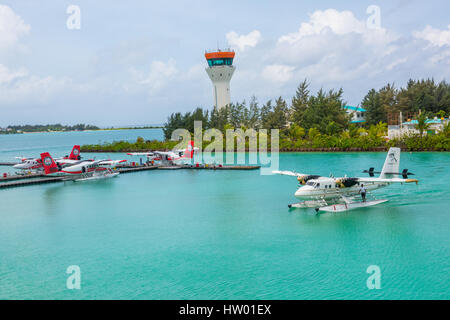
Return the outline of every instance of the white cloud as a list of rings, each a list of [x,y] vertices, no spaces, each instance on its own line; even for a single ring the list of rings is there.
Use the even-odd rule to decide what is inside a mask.
[[[176,67],[176,61],[171,57],[167,62],[159,61],[152,61],[150,68],[150,72],[146,73],[143,72],[134,68],[129,68],[133,78],[133,82],[147,89],[151,95],[156,94],[170,82],[178,72],[178,70]],[[124,87],[128,92],[131,88],[129,84]],[[131,86],[135,85],[132,82]]]
[[[426,40],[432,44],[432,45],[441,47],[444,46],[450,46],[450,25],[448,26],[448,30],[442,30],[434,28],[429,25],[427,25],[424,30],[420,31],[414,32],[414,36],[417,38]]]
[[[261,40],[262,39],[261,34],[258,30],[254,30],[246,35],[240,35],[233,31],[227,33],[226,36],[229,45],[233,48],[235,48],[240,51],[244,51],[248,48],[251,48],[256,46]]]
[[[295,68],[291,66],[278,64],[272,64],[274,65],[269,65],[264,68],[262,72],[262,74],[263,78],[269,81],[281,83],[284,83],[290,80],[293,76],[293,72]]]
[[[11,71],[4,65],[0,64],[0,85],[7,85],[14,81],[14,80],[22,78],[27,75],[27,71],[23,68],[20,69],[16,71]]]
[[[40,77],[32,75],[23,67],[17,70],[11,70],[7,67],[1,64],[0,65],[0,103],[21,103],[25,101],[44,102],[58,92],[72,85],[71,80],[67,78],[56,79],[50,76]]]
[[[9,7],[5,5],[0,5],[0,51],[7,50],[15,46],[18,42],[20,37],[29,33],[31,27],[24,22],[21,17],[15,14],[13,10]]]
[[[351,104],[358,104],[370,88],[379,88],[389,82],[393,82],[400,86],[405,84],[409,78],[433,77],[437,79],[445,79],[450,71],[449,46],[427,46],[425,41],[416,41],[412,34],[398,34],[387,28],[367,28],[366,17],[358,18],[350,11],[340,11],[332,9],[314,11],[306,21],[301,21],[296,31],[283,33],[273,42],[265,41],[264,47],[260,46],[251,55],[241,55],[239,65],[232,83],[232,100],[255,93],[262,101],[281,95],[289,99],[300,82],[306,78],[311,82],[311,90],[322,88],[344,88],[344,98]],[[445,38],[446,33],[441,30],[439,39]],[[256,54],[262,59],[253,59]]]
[[[368,28],[365,20],[358,20],[351,11],[338,11],[334,9],[328,9],[323,11],[319,10],[311,14],[308,21],[301,23],[300,28],[295,32],[280,36],[274,48],[269,53],[269,60],[295,67],[295,71],[290,70],[291,78],[296,81],[306,78],[326,84],[342,86],[342,81],[349,81],[360,78],[374,76],[380,73],[382,69],[392,68],[404,61],[404,57],[395,56],[401,46],[397,44],[399,37],[395,34],[383,28],[376,29]]]
[[[4,64],[0,64],[0,105],[6,108],[6,104],[13,104],[27,102],[33,102],[28,107],[31,108],[36,104],[44,102],[53,97],[59,92],[72,85],[71,80],[65,77],[57,79],[51,76],[38,76],[31,73],[24,67],[20,67],[13,69]],[[20,41],[23,36],[29,33],[31,29],[30,25],[26,24],[10,7],[4,5],[0,5],[0,54],[13,55],[16,48],[23,46]]]
[[[402,58],[400,58],[394,61],[388,65],[387,64],[386,70],[391,70],[400,65],[407,62],[408,58],[406,57]]]
[[[306,36],[319,35],[326,32],[331,32],[340,35],[351,33],[364,33],[366,29],[366,25],[365,22],[360,21],[355,18],[352,12],[348,11],[344,11],[340,12],[334,9],[328,9],[324,11],[315,11],[310,17],[309,22],[302,23],[298,31],[280,37],[279,42],[286,42],[290,44],[296,43]]]
[[[438,65],[438,64],[442,66],[445,64],[447,64],[447,68],[450,64],[450,50],[444,50],[446,51],[442,51],[434,55],[430,58],[430,62],[433,64]]]

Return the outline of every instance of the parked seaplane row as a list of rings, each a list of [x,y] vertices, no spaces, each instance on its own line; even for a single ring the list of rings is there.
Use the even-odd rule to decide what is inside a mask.
[[[21,160],[21,162],[13,166],[14,169],[21,170],[22,172],[43,173],[44,169],[41,158],[33,158],[15,157]],[[81,160],[80,153],[80,145],[75,145],[71,151],[70,155],[60,158],[54,159],[60,166],[64,165],[77,162]]]
[[[75,145],[70,155],[60,158],[54,158],[47,152],[41,153],[40,158],[32,158],[16,157],[21,159],[21,163],[14,165],[13,168],[20,170],[23,174],[28,173],[63,176],[71,176],[77,178],[73,180],[87,180],[108,178],[117,176],[119,173],[113,170],[118,165],[127,162],[127,160],[107,160],[81,159],[79,145]],[[173,164],[186,159],[192,159],[194,152],[199,149],[194,147],[194,142],[190,141],[185,150],[140,152],[136,153],[128,153],[128,155],[139,156],[146,156],[149,161],[160,161],[162,165]]]
[[[304,201],[289,205],[289,208],[306,208],[313,207],[318,211],[337,212],[376,205],[388,201],[385,199],[379,200],[373,199],[366,202],[366,193],[381,188],[386,187],[394,183],[418,183],[418,179],[411,179],[407,177],[414,174],[405,169],[399,173],[400,157],[400,148],[390,148],[387,155],[385,162],[379,177],[374,177],[375,172],[373,167],[362,172],[369,173],[369,177],[325,177],[318,175],[298,173],[290,171],[273,171],[273,173],[297,177],[300,186],[294,194],[296,198]],[[361,202],[355,199],[361,196]]]

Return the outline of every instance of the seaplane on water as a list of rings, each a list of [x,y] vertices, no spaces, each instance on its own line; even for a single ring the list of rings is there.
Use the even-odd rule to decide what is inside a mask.
[[[62,176],[72,176],[76,178],[75,181],[95,180],[98,179],[111,178],[117,176],[120,172],[114,172],[112,169],[119,164],[128,161],[126,160],[82,160],[67,162],[66,163],[55,161],[48,152],[41,154],[41,161],[43,165],[45,174],[47,175]]]
[[[187,145],[186,149],[182,150],[164,151],[138,152],[127,153],[127,155],[136,156],[146,156],[148,161],[160,161],[163,165],[172,164],[177,161],[188,159],[192,159],[194,154],[200,149],[198,147],[194,147],[194,141],[189,141],[188,145]]]
[[[43,167],[41,158],[35,158],[37,159],[32,158],[16,157],[16,158],[21,160],[21,162],[13,166],[13,168],[21,170],[24,172],[40,173],[44,171],[44,167]],[[71,151],[70,155],[60,158],[55,159],[56,163],[62,165],[79,162],[81,160],[80,153],[80,145],[75,145]]]
[[[411,179],[407,177],[414,174],[405,169],[399,173],[400,157],[400,148],[390,148],[381,172],[375,172],[374,167],[362,172],[369,173],[369,177],[349,177],[345,176],[340,178],[298,173],[290,171],[273,171],[273,173],[297,177],[300,186],[295,193],[295,197],[304,201],[289,205],[289,208],[314,208],[318,211],[333,212],[340,212],[358,208],[372,206],[388,201],[384,199],[379,200],[375,199],[366,201],[365,196],[367,191],[371,191],[388,186],[393,183],[418,183],[418,179]],[[362,201],[356,201],[362,192]],[[379,177],[375,177],[375,173],[380,173]]]

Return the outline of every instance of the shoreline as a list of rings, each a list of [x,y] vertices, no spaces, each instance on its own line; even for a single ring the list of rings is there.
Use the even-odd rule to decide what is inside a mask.
[[[367,153],[370,152],[387,152],[389,149],[389,147],[380,147],[376,148],[372,148],[365,150],[361,148],[324,148],[311,148],[291,149],[279,150],[279,153],[334,153],[357,152]],[[134,149],[118,151],[100,150],[86,150],[81,147],[81,152],[86,153],[116,153],[139,152],[152,152],[156,150],[150,150]],[[401,148],[401,152],[437,152],[441,153],[450,152],[450,150],[417,149],[413,148]],[[246,150],[245,153],[250,153],[250,151]],[[233,151],[236,152],[242,152],[240,151]],[[227,153],[225,151],[221,153]],[[267,152],[271,152],[269,151],[265,150]],[[260,152],[259,150],[255,152]]]
[[[146,130],[159,129],[163,129],[163,127],[149,127],[147,128],[110,128],[91,130],[78,130],[58,131],[38,131],[24,132],[26,131],[21,132],[7,133],[1,133],[0,131],[0,135],[5,135],[24,134],[45,133],[58,133],[79,132],[87,132],[108,131],[129,130]]]

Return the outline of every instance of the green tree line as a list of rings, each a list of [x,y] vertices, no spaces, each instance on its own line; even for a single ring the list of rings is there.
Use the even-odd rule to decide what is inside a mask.
[[[179,128],[183,128],[193,132],[194,128],[194,121],[202,121],[203,129],[215,128],[223,131],[228,128],[280,129],[280,147],[286,150],[308,148],[337,148],[341,149],[358,148],[365,150],[378,147],[386,147],[387,124],[387,114],[401,111],[405,113],[418,114],[420,110],[425,123],[427,117],[437,116],[442,117],[450,114],[450,85],[444,81],[437,83],[432,79],[414,80],[410,79],[404,88],[397,88],[392,84],[388,84],[379,90],[371,89],[363,99],[360,104],[366,111],[365,115],[367,122],[357,125],[351,123],[351,116],[347,114],[344,108],[346,103],[343,99],[343,90],[328,90],[320,89],[317,93],[311,94],[307,80],[301,82],[291,100],[287,101],[280,97],[260,105],[254,96],[249,103],[232,103],[220,109],[215,108],[211,111],[198,108],[193,111],[182,114],[178,112],[170,115],[163,129],[165,137],[168,141],[173,131]],[[448,150],[449,142],[445,130],[433,138],[423,135],[424,126],[419,129],[421,139],[429,142],[416,145],[427,145],[429,149]],[[413,143],[406,143],[402,140],[393,140],[389,143],[414,149]]]
[[[387,122],[387,117],[388,113],[402,112],[405,114],[417,114],[421,111],[431,116],[437,116],[442,117],[450,114],[450,84],[444,81],[437,83],[432,79],[413,80],[411,78],[407,83],[406,87],[402,88],[396,88],[394,84],[388,84],[379,90],[371,89],[361,102],[361,106],[367,110],[366,115],[367,126],[381,122]]]
[[[99,130],[100,128],[96,126],[83,124],[77,124],[72,126],[68,126],[60,124],[48,124],[46,125],[15,125],[9,126],[5,129],[10,129],[10,131],[17,132],[32,132],[55,131],[74,131],[95,130]]]
[[[396,146],[411,150],[429,150],[448,151],[450,147],[449,125],[436,135],[424,135],[428,128],[427,118],[437,116],[441,117],[448,116],[450,112],[450,85],[443,81],[436,83],[432,78],[422,80],[409,80],[405,88],[397,88],[391,83],[378,90],[371,89],[359,104],[368,111],[364,114],[367,121],[361,124],[351,124],[351,118],[344,109],[343,90],[319,90],[314,94],[310,92],[308,80],[302,81],[291,99],[287,101],[281,97],[266,102],[260,105],[256,98],[252,97],[250,102],[232,103],[222,108],[209,110],[198,108],[192,112],[171,114],[164,125],[165,142],[139,140],[135,142],[120,141],[102,145],[83,146],[84,151],[130,151],[171,149],[175,144],[170,139],[174,129],[183,128],[194,133],[194,121],[202,121],[202,129],[216,128],[223,132],[227,129],[239,128],[248,129],[280,129],[280,147],[281,151],[312,150],[376,150]],[[421,113],[417,118],[419,134],[387,141],[387,113],[400,111],[417,115],[420,109]]]

